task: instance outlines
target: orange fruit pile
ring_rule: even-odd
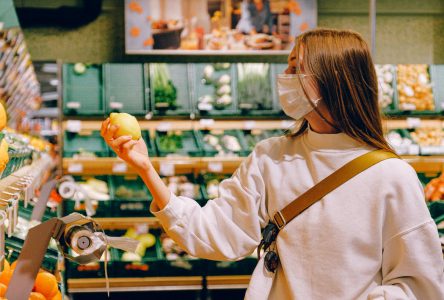
[[[29,297],[29,300],[62,300],[62,295],[58,288],[58,283],[56,277],[52,274],[41,269],[40,270],[36,277],[34,287]],[[4,270],[0,274],[0,300],[4,299],[6,293],[7,287],[11,279],[14,270],[17,264],[17,260],[10,265],[5,259]]]

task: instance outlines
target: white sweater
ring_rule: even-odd
[[[422,187],[413,168],[403,160],[389,159],[378,164],[358,175],[326,196],[289,223],[279,234],[277,241],[280,264],[275,277],[264,269],[262,257],[254,272],[246,295],[246,299],[416,299],[437,300],[444,299],[443,257],[436,227],[425,205]],[[280,137],[266,140],[258,144],[253,152],[231,177],[220,184],[220,198],[210,201],[202,208],[192,199],[172,195],[169,204],[160,212],[154,204],[151,208],[170,236],[192,255],[203,258],[218,260],[235,260],[248,255],[255,250],[261,239],[261,230],[278,209],[280,210],[302,193],[346,163],[372,149],[362,145],[344,134],[320,134],[310,131],[298,138]]]

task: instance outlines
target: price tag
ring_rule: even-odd
[[[68,132],[79,133],[81,131],[82,127],[82,122],[78,120],[68,120],[66,124],[66,129]]]
[[[419,155],[420,149],[419,145],[415,144],[411,144],[413,145],[409,145],[408,154],[411,155]]]
[[[80,102],[69,102],[66,104],[67,108],[72,109],[79,109],[81,106]]]
[[[68,173],[79,173],[83,172],[83,165],[80,163],[72,163],[68,165]]]
[[[210,172],[217,173],[222,173],[223,171],[223,166],[222,162],[209,162],[208,165],[208,169]]]
[[[123,107],[123,103],[117,102],[110,102],[110,108],[113,109],[122,109]]]
[[[136,224],[135,227],[136,231],[139,235],[141,234],[145,234],[149,232],[149,228],[148,224]]]
[[[128,167],[126,163],[114,163],[112,168],[112,172],[115,173],[126,173],[128,169]]]
[[[214,119],[201,119],[199,122],[201,127],[204,128],[212,127],[213,126],[215,122]]]
[[[288,129],[294,126],[295,122],[291,120],[285,120],[281,121],[281,128],[284,129]]]
[[[407,117],[407,121],[406,119],[409,128],[416,128],[421,126],[421,119],[419,118],[415,118],[409,117],[408,119]]]
[[[175,174],[175,165],[171,163],[160,163],[160,169],[159,171],[160,175],[165,176],[174,176]]]
[[[407,103],[403,103],[405,104],[401,104],[400,107],[403,110],[409,111],[413,111],[416,110],[416,106],[415,104]]]
[[[244,124],[244,129],[249,130],[254,129],[256,126],[256,122],[254,121],[245,121]]]
[[[154,113],[150,112],[146,114],[145,117],[146,120],[151,120],[153,116],[153,114]]]
[[[157,130],[162,132],[166,132],[170,130],[171,130],[172,126],[173,125],[169,122],[162,122],[157,126]]]

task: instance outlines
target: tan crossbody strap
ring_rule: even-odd
[[[307,191],[292,202],[283,209],[275,214],[273,218],[279,229],[283,228],[290,221],[319,200],[358,174],[381,161],[392,158],[399,158],[399,156],[391,152],[383,150],[376,150],[365,154],[351,161],[327,177]]]

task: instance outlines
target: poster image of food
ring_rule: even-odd
[[[317,26],[317,0],[166,0],[125,0],[125,40],[126,54],[203,54],[207,53],[228,54],[255,54],[286,53],[290,50],[294,42],[295,37],[304,32]]]

